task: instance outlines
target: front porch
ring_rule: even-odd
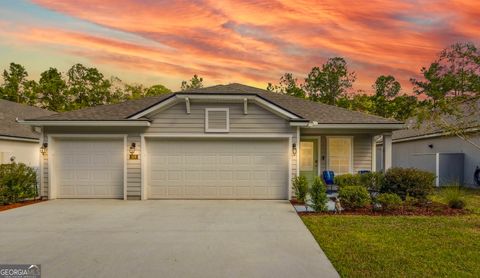
[[[392,145],[391,135],[390,131],[374,129],[329,129],[307,128],[299,128],[299,139],[297,161],[297,175],[302,175],[311,181],[314,177],[318,176],[322,177],[324,171],[330,171],[336,176],[344,174],[352,174],[366,172],[384,171],[391,168]],[[385,143],[385,148],[383,148],[381,169],[377,169],[376,164],[376,143],[381,137]],[[335,190],[335,186],[326,188]]]

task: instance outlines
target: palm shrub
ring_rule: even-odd
[[[326,192],[326,186],[321,178],[317,176],[314,180],[311,187],[309,189],[310,202],[310,206],[317,212],[322,211],[327,211],[327,207],[328,199]]]
[[[341,205],[347,209],[353,209],[365,207],[371,203],[371,198],[366,188],[362,186],[347,186],[339,188],[339,195],[338,195],[340,199]]]
[[[451,208],[457,209],[461,209],[465,207],[467,205],[466,196],[465,192],[457,185],[451,185],[453,186],[444,187],[446,188],[442,189],[441,196],[445,203]]]
[[[301,203],[305,203],[307,198],[308,190],[308,182],[306,177],[304,176],[297,176],[292,179],[292,183],[295,194],[296,200]]]
[[[416,198],[421,201],[426,200],[428,195],[432,193],[434,188],[435,175],[431,173],[413,168],[400,168],[398,167],[389,169],[385,174],[380,191],[383,193],[394,193],[400,196],[404,200],[408,196]]]
[[[394,210],[398,208],[402,205],[402,199],[397,194],[391,193],[381,193],[383,194],[379,194],[375,199],[375,202],[381,205],[382,209],[385,210]]]
[[[37,182],[36,175],[34,169],[22,163],[13,163],[9,164],[0,164],[0,202],[3,204],[8,204],[17,202],[25,199],[32,198],[36,196],[36,186]]]

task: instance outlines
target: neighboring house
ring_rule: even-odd
[[[40,158],[39,143],[40,132],[36,132],[29,126],[21,125],[15,121],[18,118],[29,118],[45,116],[55,114],[53,112],[39,108],[0,99],[0,163],[11,163],[12,161],[24,163],[29,166],[34,167],[38,167]]]
[[[418,128],[416,125],[415,117],[407,121],[406,128],[393,132],[393,155],[392,166],[408,168],[411,167],[423,169],[436,174],[437,178],[437,186],[453,183],[459,183],[468,186],[475,186],[474,175],[477,167],[480,167],[480,149],[472,144],[455,135],[450,134],[442,129],[428,122],[423,124]],[[469,131],[469,140],[480,147],[480,135],[479,131],[480,115],[476,113],[467,121],[468,125],[457,123]],[[381,167],[383,158],[377,155],[377,167]],[[381,140],[377,145],[377,151],[381,153],[383,146]]]
[[[166,94],[117,104],[100,106],[38,118],[28,118],[21,123],[43,128],[42,142],[48,142],[48,150],[43,163],[42,195],[51,198],[193,199],[289,199],[291,195],[291,178],[302,173],[311,177],[326,169],[333,170],[338,174],[356,172],[360,170],[375,170],[375,145],[374,136],[384,134],[388,139],[392,131],[403,127],[403,123],[388,119],[271,92],[239,84],[229,84]],[[391,153],[387,155],[387,169]]]

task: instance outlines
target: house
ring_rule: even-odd
[[[39,145],[40,132],[36,132],[29,126],[21,125],[15,121],[18,118],[29,118],[45,116],[55,114],[53,112],[39,108],[0,99],[0,163],[20,162],[32,167],[38,167],[40,158]]]
[[[41,143],[48,143],[48,150],[43,157],[42,195],[51,199],[60,198],[184,199],[289,199],[291,195],[291,177],[301,174],[313,177],[325,169],[334,170],[337,174],[356,172],[360,170],[375,170],[375,145],[374,136],[382,134],[391,139],[391,132],[402,127],[403,123],[395,121],[238,84],[229,84],[160,95],[116,104],[93,107],[44,117],[28,118],[19,122],[42,128]],[[388,152],[385,168],[390,167],[391,156]]]
[[[467,115],[471,115],[465,120],[459,121],[450,117],[442,117],[455,126],[461,126],[467,133],[469,142],[447,131],[431,122],[427,122],[417,127],[415,118],[408,119],[405,128],[401,130],[394,131],[392,135],[392,149],[393,155],[392,166],[408,168],[409,167],[419,168],[433,173],[437,175],[436,184],[438,186],[454,183],[458,183],[467,186],[472,186],[479,185],[474,177],[477,167],[480,167],[480,132],[479,134],[480,115],[477,111]],[[382,140],[377,143],[377,152],[381,152],[383,147]],[[381,156],[377,156],[377,167],[381,167],[383,162]]]

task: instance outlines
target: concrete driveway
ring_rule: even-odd
[[[43,277],[303,277],[338,277],[337,273],[289,203],[285,201],[176,201],[66,200],[55,200],[11,210],[0,212],[0,264],[10,263],[41,264]]]

